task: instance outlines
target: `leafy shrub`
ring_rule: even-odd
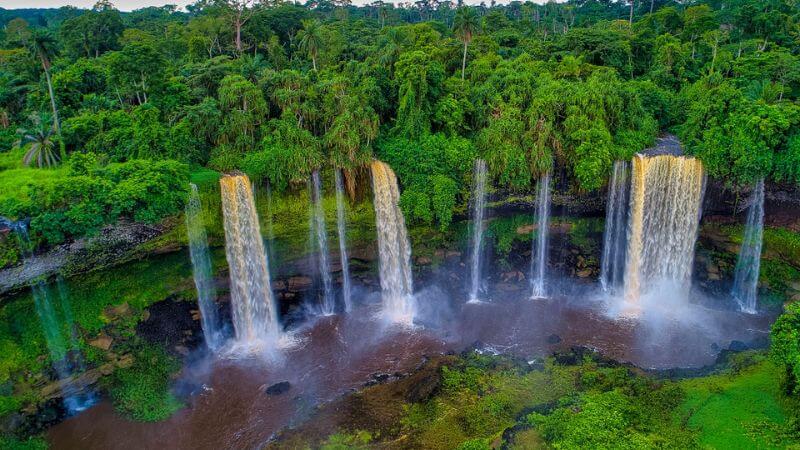
[[[134,354],[135,360],[131,367],[118,369],[112,376],[111,385],[111,396],[118,411],[136,420],[149,422],[163,420],[170,416],[182,406],[180,402],[170,391],[170,376],[180,368],[180,363],[174,358],[166,354],[164,350],[157,346],[144,345],[136,350]]]
[[[796,302],[787,306],[785,311],[776,321],[773,325],[771,331],[771,356],[774,361],[785,368],[785,377],[786,391],[796,396],[800,396],[800,302]]]

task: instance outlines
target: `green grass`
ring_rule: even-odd
[[[8,437],[0,436],[0,449],[7,450],[45,450],[49,447],[46,441],[43,437],[31,437],[23,440],[12,437]]]
[[[679,383],[686,393],[686,398],[676,411],[675,420],[686,425],[690,429],[698,432],[698,441],[703,447],[719,449],[760,449],[783,448],[791,444],[798,445],[800,441],[787,439],[783,430],[789,423],[790,411],[798,406],[782,396],[780,388],[781,370],[768,361],[764,360],[735,374],[725,374],[686,380]]]

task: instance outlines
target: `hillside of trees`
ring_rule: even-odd
[[[53,244],[90,233],[121,218],[154,223],[181,210],[190,174],[206,167],[218,171],[240,170],[278,190],[291,189],[319,168],[336,167],[353,174],[374,157],[393,165],[403,186],[402,205],[409,220],[447,227],[457,206],[465,202],[473,158],[484,157],[497,187],[526,192],[540,175],[553,170],[575,194],[604,188],[614,160],[626,159],[650,145],[661,132],[679,135],[687,152],[702,159],[710,175],[732,187],[749,185],[763,177],[776,184],[800,184],[800,11],[793,0],[671,1],[570,1],[563,3],[462,6],[449,2],[423,1],[395,6],[380,1],[359,7],[344,1],[311,0],[303,5],[278,1],[202,0],[179,12],[173,5],[121,12],[106,0],[87,10],[66,7],[58,9],[0,10],[0,215],[13,220],[29,218],[32,237],[39,244]]]

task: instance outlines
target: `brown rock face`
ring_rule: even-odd
[[[102,334],[97,338],[91,341],[89,341],[89,345],[96,348],[100,349],[104,351],[108,351],[111,347],[113,343],[113,339],[106,335]]]

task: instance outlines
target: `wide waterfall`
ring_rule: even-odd
[[[600,282],[604,291],[615,291],[622,286],[624,273],[629,185],[630,164],[626,161],[615,161],[613,168],[612,178],[608,190],[608,196],[606,210],[606,217],[603,242]]]
[[[702,163],[697,159],[666,155],[652,156],[638,155],[633,159],[632,168],[628,236],[624,290],[625,308],[628,313],[637,313],[640,308],[640,296],[658,290],[669,293],[672,299],[687,299],[690,286],[695,243],[697,238],[705,178]]]
[[[218,348],[222,341],[216,303],[216,291],[212,274],[212,268],[206,232],[203,221],[201,204],[197,186],[193,182],[190,186],[190,193],[185,212],[190,255],[193,266],[193,275],[198,297],[198,301],[201,317],[201,324],[206,344],[210,349],[214,350]]]
[[[763,233],[764,213],[764,182],[762,178],[755,186],[751,194],[748,211],[747,220],[744,231],[743,239],[736,266],[732,295],[738,303],[741,311],[752,314],[757,313],[757,291],[759,275]]]
[[[225,175],[220,180],[226,244],[226,255],[230,271],[231,287],[232,318],[237,342],[247,347],[258,347],[265,346],[269,349],[275,346],[280,336],[280,329],[270,284],[269,272],[249,178],[244,175]]]
[[[478,297],[482,287],[482,245],[484,229],[483,223],[484,219],[486,200],[485,186],[486,184],[486,165],[485,161],[481,159],[476,159],[474,169],[474,180],[472,204],[472,248],[470,288],[468,302],[475,302],[479,301]]]
[[[316,262],[323,288],[323,295],[318,309],[320,314],[325,315],[332,315],[335,311],[335,300],[333,290],[333,286],[329,256],[329,252],[324,208],[322,202],[322,193],[320,176],[318,171],[313,171],[311,179],[310,230],[310,239],[313,244]]]
[[[411,249],[402,212],[399,207],[399,191],[395,174],[389,166],[382,162],[375,160],[371,165],[380,265],[380,279],[382,291],[384,317],[390,321],[412,324],[415,310],[411,269]]]
[[[62,280],[59,276],[56,283],[56,293],[40,279],[31,284],[31,291],[37,315],[41,323],[45,343],[49,353],[53,369],[57,377],[63,397],[64,405],[70,414],[84,410],[94,402],[94,396],[92,392],[88,391],[85,382],[75,376],[86,370],[81,353],[68,294]],[[23,254],[23,264],[28,264],[32,256],[31,245],[26,225],[18,222],[14,228]],[[54,304],[53,299],[55,295],[59,298],[58,304]]]
[[[336,199],[337,215],[337,226],[339,245],[341,269],[342,271],[342,296],[344,308],[347,313],[352,309],[351,291],[351,282],[349,268],[349,261],[347,249],[346,230],[346,207],[342,176],[340,170],[335,170]]]
[[[550,174],[548,173],[539,180],[537,191],[537,224],[534,229],[535,237],[532,241],[532,253],[531,272],[530,276],[532,293],[531,294],[532,299],[547,298],[546,279],[547,258],[549,227],[550,201]]]

